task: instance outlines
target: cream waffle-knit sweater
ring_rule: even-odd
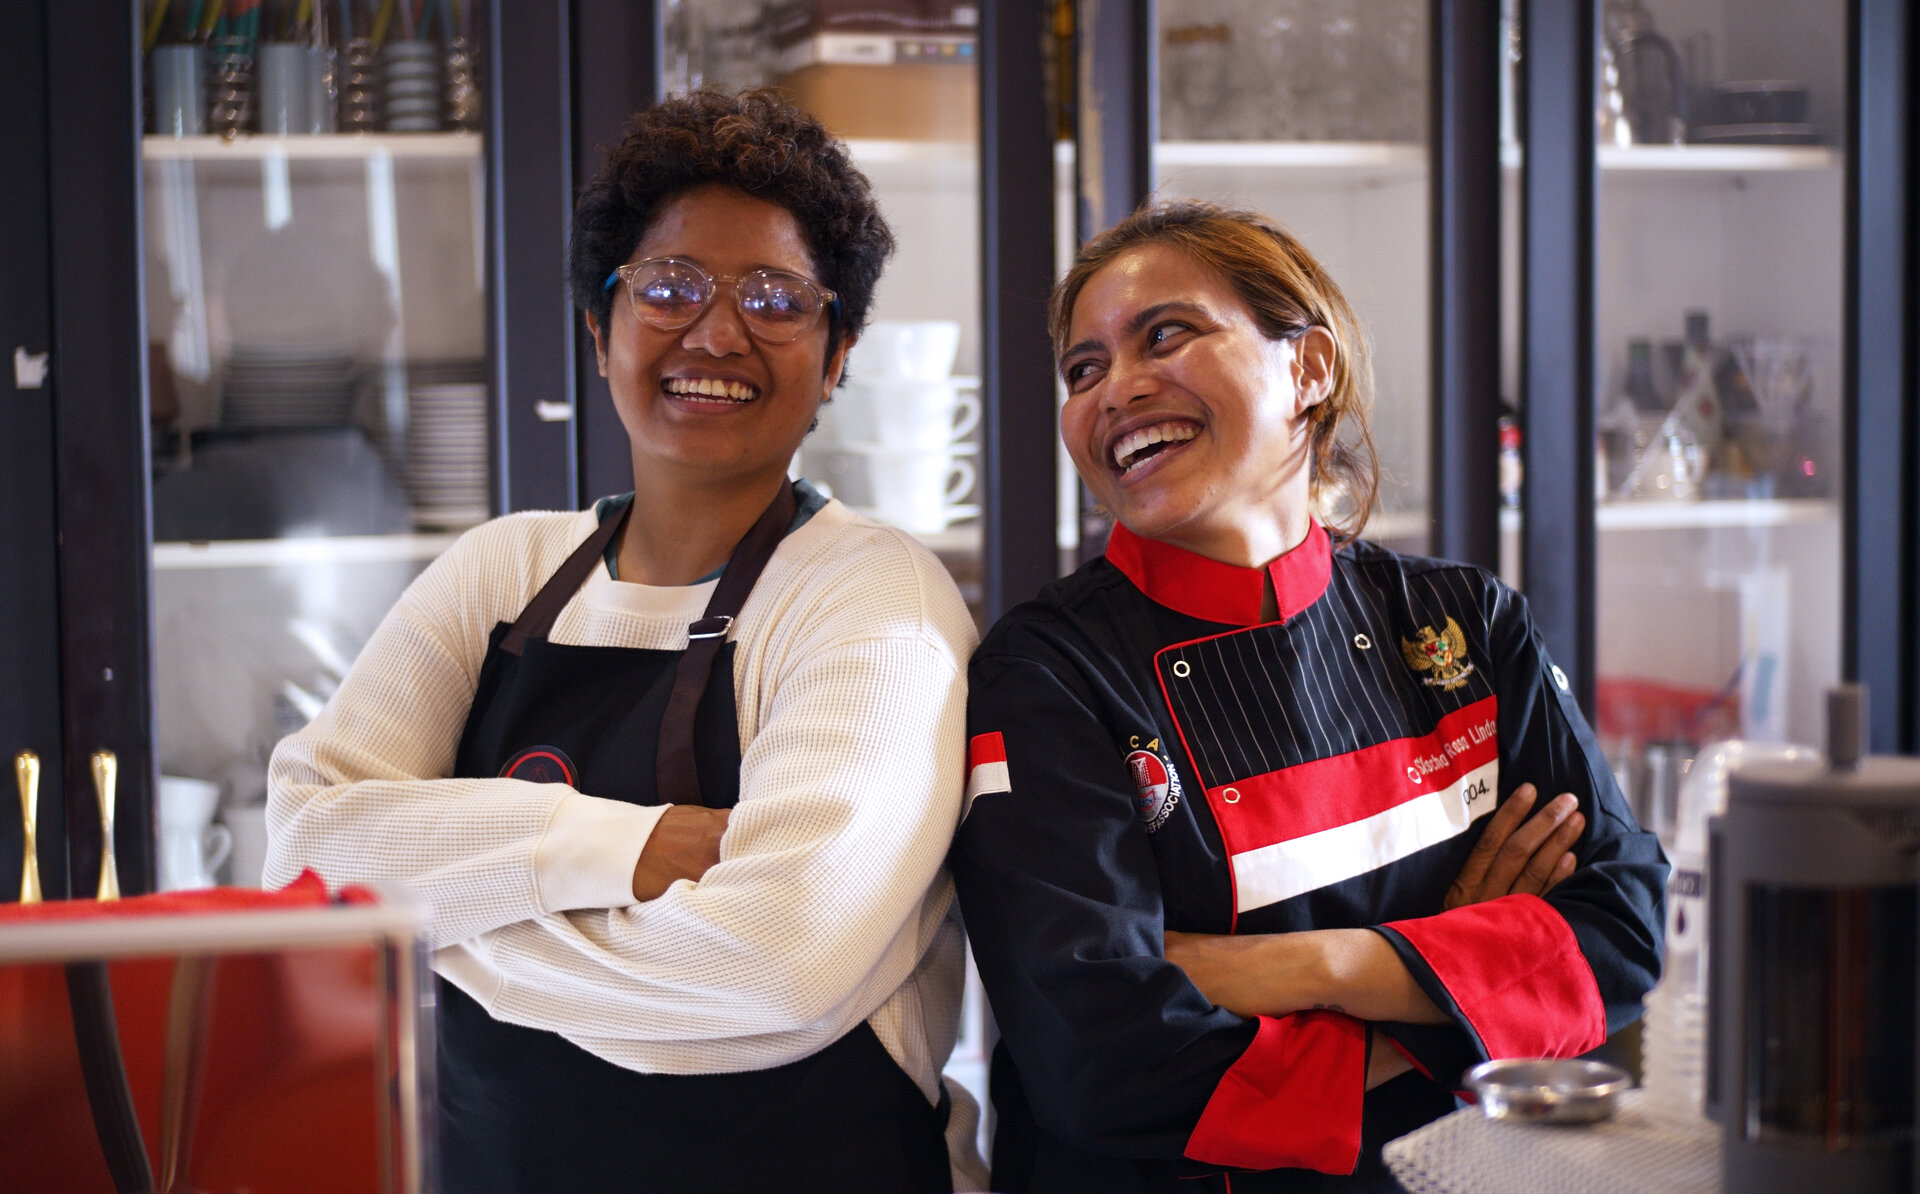
[[[644,807],[517,779],[448,779],[494,625],[513,621],[566,556],[596,528],[593,512],[514,514],[473,529],[421,574],[387,615],[320,716],[277,747],[270,765],[266,883],[281,885],[309,866],[332,884],[399,880],[431,901],[435,969],[504,1021],[554,1031],[605,1060],[637,1071],[679,1074],[746,1071],[788,1063],[823,1049],[863,1020],[932,1101],[956,1034],[964,960],[944,861],[964,786],[964,678],[977,632],[947,572],[916,540],[831,502],[781,542],[734,625],[734,676],[742,757],[739,793],[716,867],[644,904],[632,901],[631,873],[662,807]],[[615,581],[597,567],[557,620],[551,642],[680,650],[716,583],[661,588]],[[954,1137],[972,1128],[969,1102],[955,1107]]]

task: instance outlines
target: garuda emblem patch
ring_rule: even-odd
[[[1462,687],[1476,666],[1466,658],[1466,639],[1456,620],[1449,616],[1442,631],[1437,634],[1432,627],[1421,627],[1413,640],[1401,639],[1403,657],[1410,668],[1417,673],[1432,673],[1422,677],[1423,684],[1449,691]]]

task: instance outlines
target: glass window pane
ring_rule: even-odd
[[[1427,5],[1416,0],[1166,0],[1158,5],[1162,141],[1156,149],[1155,176],[1160,196],[1201,198],[1265,212],[1298,236],[1340,285],[1371,341],[1375,388],[1372,430],[1381,468],[1380,504],[1365,534],[1401,550],[1425,550],[1430,404],[1428,62]]]
[[[402,588],[463,529],[490,511],[484,303],[484,109],[475,5],[441,5],[434,20],[416,28],[403,5],[382,29],[367,5],[314,5],[271,22],[215,14],[211,28],[186,28],[186,6],[160,6],[145,64],[151,87],[142,153],[151,395],[157,751],[164,774],[216,783],[235,841],[231,863],[205,874],[163,862],[163,888],[217,879],[257,882],[266,761],[276,740],[314,715]]]
[[[1766,0],[1741,7],[1609,0],[1602,13],[1599,80],[1597,256],[1598,722],[1610,756],[1633,758],[1642,818],[1665,834],[1672,830],[1666,771],[1717,738],[1819,742],[1821,692],[1839,679],[1841,592],[1838,420],[1841,412],[1847,8],[1837,0]]]

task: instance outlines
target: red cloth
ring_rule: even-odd
[[[329,898],[325,882],[314,871],[306,870],[288,886],[275,892],[246,888],[213,888],[151,894],[104,902],[87,899],[56,900],[30,905],[0,904],[0,925],[86,920],[103,918],[254,911],[324,907],[333,903],[368,904],[377,902],[377,895],[366,888],[350,887],[341,890],[337,900]]]

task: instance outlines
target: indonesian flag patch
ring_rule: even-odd
[[[974,736],[969,743],[969,777],[963,803],[962,816],[963,821],[975,798],[983,794],[1010,792],[1011,788],[1003,737],[998,731]]]

